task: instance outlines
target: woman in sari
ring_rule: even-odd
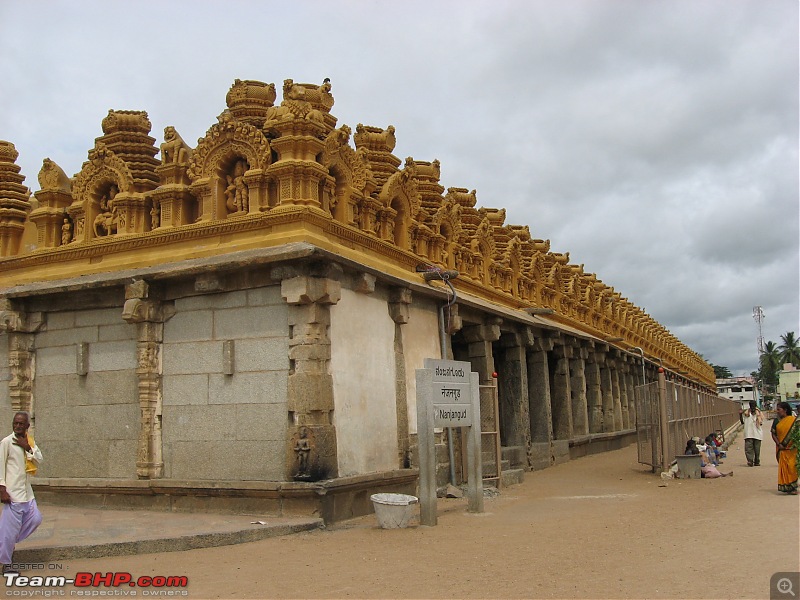
[[[778,479],[778,490],[784,493],[797,495],[798,491],[798,475],[796,463],[797,452],[792,439],[793,432],[800,426],[800,422],[792,413],[791,406],[786,402],[780,402],[777,406],[777,418],[773,423],[771,431],[773,440],[776,444],[776,458],[779,464]]]

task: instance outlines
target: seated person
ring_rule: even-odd
[[[726,458],[726,451],[722,447],[722,442],[719,435],[715,432],[713,432],[709,435],[712,436],[714,441],[715,446],[718,450],[718,456],[721,458]]]
[[[709,434],[704,440],[709,457],[714,465],[718,465],[722,463],[720,459],[720,451],[716,442],[714,434]]]
[[[685,450],[685,454],[699,454],[701,457],[701,477],[706,478],[713,478],[733,476],[733,470],[729,473],[722,473],[712,464],[703,459],[704,455],[699,448],[694,438],[687,441],[687,445]]]

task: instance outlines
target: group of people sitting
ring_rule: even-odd
[[[733,471],[726,473],[722,473],[717,467],[722,464],[722,460],[725,456],[725,451],[721,450],[721,442],[716,433],[710,433],[702,443],[699,437],[694,437],[688,440],[684,454],[689,455],[701,455],[701,477],[706,478],[713,478],[733,476]]]

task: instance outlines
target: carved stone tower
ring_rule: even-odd
[[[12,143],[0,140],[0,257],[16,255],[19,251],[26,218],[31,209],[29,189],[21,184],[26,178],[19,173],[20,168],[16,163],[18,153]]]

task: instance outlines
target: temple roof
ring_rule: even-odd
[[[337,125],[331,81],[313,84],[285,80],[282,85],[237,79],[228,91],[224,108],[193,148],[173,127],[167,127],[161,147],[156,147],[146,111],[110,110],[81,170],[71,178],[47,158],[38,179],[42,187],[32,204],[11,143],[0,141],[0,208],[7,216],[0,261],[0,292],[11,285],[197,258],[254,248],[304,241],[410,281],[419,281],[417,266],[458,271],[457,289],[507,309],[543,309],[552,311],[552,320],[601,340],[612,340],[623,348],[636,347],[704,383],[714,385],[713,369],[654,319],[592,273],[569,262],[569,253],[552,252],[549,240],[536,239],[528,225],[506,223],[506,209],[478,205],[477,192],[466,187],[446,187],[440,182],[440,161],[395,157],[396,133],[394,126]],[[278,86],[282,91],[281,103],[275,106]]]

